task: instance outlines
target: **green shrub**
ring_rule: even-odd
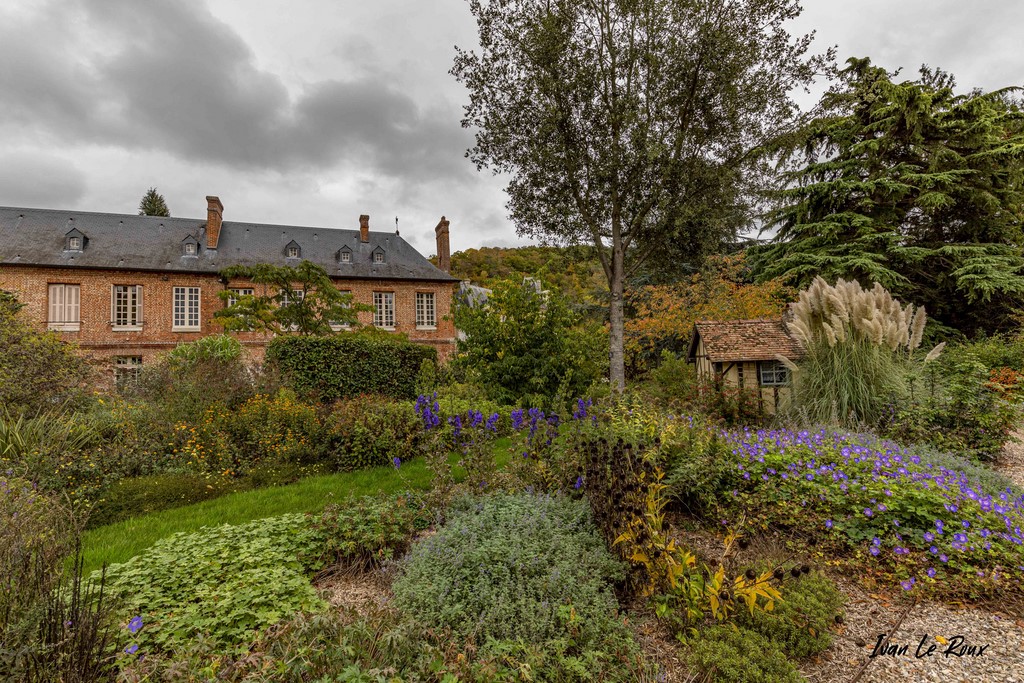
[[[545,680],[591,680],[595,676],[623,678],[623,665],[636,650],[624,625],[615,618],[616,603],[611,584],[625,577],[623,565],[612,557],[594,528],[587,503],[562,497],[501,494],[481,499],[463,499],[437,534],[416,542],[394,587],[396,607],[429,626],[450,629],[456,638],[474,638],[487,651],[501,651],[520,659],[526,651],[548,665],[541,668]]]
[[[197,474],[181,473],[163,473],[145,476],[128,478],[116,482],[104,490],[89,514],[88,525],[93,528],[162,510],[189,505],[247,488],[243,482],[221,478],[209,478]]]
[[[690,667],[717,683],[796,683],[805,680],[775,644],[768,638],[754,631],[718,624],[705,630],[692,640],[686,658]]]
[[[997,457],[1021,416],[1021,401],[1016,391],[1002,392],[990,382],[989,368],[967,348],[944,352],[937,362],[929,363],[925,371],[913,379],[910,400],[893,407],[891,418],[883,426],[883,434],[906,443],[917,442],[928,443],[941,450],[957,452],[980,460],[991,460]]]
[[[317,520],[312,523],[314,542],[322,553],[317,563],[321,565],[343,564],[367,567],[377,565],[393,556],[396,552],[404,550],[416,529],[422,526],[425,513],[413,498],[403,495],[389,498],[365,497],[345,502],[344,506],[333,504],[326,507]]]
[[[56,406],[75,408],[84,404],[86,397],[85,387],[93,377],[93,371],[86,359],[79,355],[74,344],[65,342],[57,332],[37,330],[20,312],[23,307],[12,293],[0,290],[0,406],[4,406],[9,412],[34,414],[51,410]]]
[[[0,476],[0,673],[0,679],[29,683],[45,683],[51,681],[92,681],[109,680],[117,639],[108,602],[103,599],[102,582],[82,581],[80,555],[77,548],[79,526],[72,509],[57,498],[42,493],[26,480]],[[73,571],[64,571],[69,559]]]
[[[314,397],[324,402],[366,394],[379,394],[401,399],[415,399],[419,371],[424,360],[437,361],[437,351],[431,347],[361,334],[342,334],[328,337],[296,336],[281,336],[272,340],[267,349],[266,357],[268,364],[278,367],[285,381],[301,394]]]
[[[339,401],[332,406],[324,421],[324,435],[320,443],[323,455],[336,469],[345,471],[375,467],[391,463],[394,458],[406,459],[423,430],[411,404],[390,400],[384,397],[365,395]]]
[[[737,623],[768,638],[790,658],[802,659],[823,652],[831,643],[831,629],[837,615],[841,615],[844,600],[842,595],[828,578],[818,573],[814,573],[787,582],[783,601],[778,602],[772,612],[755,611],[753,615],[746,609],[737,610]]]
[[[167,354],[167,358],[173,365],[179,369],[211,361],[228,362],[238,360],[242,353],[242,345],[236,338],[224,334],[203,337],[193,342],[178,345]]]
[[[679,356],[667,349],[662,351],[659,365],[645,376],[639,387],[640,392],[662,405],[667,406],[680,405],[693,389],[696,382],[695,365],[688,363],[685,357]]]

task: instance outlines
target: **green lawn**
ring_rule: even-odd
[[[196,531],[204,526],[220,524],[239,524],[257,519],[295,512],[317,512],[330,503],[357,496],[399,492],[410,489],[429,489],[432,475],[421,457],[402,462],[400,470],[390,467],[311,477],[290,485],[239,492],[192,505],[159,511],[86,531],[82,538],[84,568],[87,573],[104,565],[123,562],[138,554],[160,539],[175,533]],[[496,461],[503,466],[508,462],[510,440],[500,438],[495,444]]]

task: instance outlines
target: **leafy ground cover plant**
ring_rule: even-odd
[[[123,564],[111,566],[107,573],[109,594],[123,604],[122,613],[144,625],[133,635],[141,653],[154,650],[175,651],[193,638],[204,637],[212,646],[231,652],[251,641],[258,632],[301,611],[315,612],[324,608],[309,580],[310,573],[338,561],[368,561],[383,557],[406,542],[416,511],[400,500],[360,500],[342,509],[331,508],[318,518],[294,513],[243,524],[205,528],[194,534],[174,534]]]
[[[536,672],[546,680],[591,680],[596,677],[623,681],[639,656],[624,624],[616,616],[617,605],[611,586],[625,577],[623,565],[610,555],[595,531],[587,503],[562,496],[496,494],[479,499],[465,498],[449,515],[446,523],[436,534],[419,540],[414,546],[394,587],[396,607],[429,627],[449,629],[455,638],[473,640],[485,656],[499,654],[507,661],[522,662],[527,655],[546,664]]]

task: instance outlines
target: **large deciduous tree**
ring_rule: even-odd
[[[951,76],[925,67],[917,81],[893,82],[894,75],[864,59],[851,59],[804,129],[783,142],[781,182],[774,211],[769,214],[764,229],[776,232],[772,245],[754,250],[756,269],[763,279],[780,277],[797,286],[807,286],[817,276],[880,283],[902,299],[924,305],[933,319],[967,333],[1005,329],[1024,299],[1021,250],[1024,197],[1024,114],[1005,92],[956,94]]]
[[[480,51],[459,50],[451,73],[470,90],[464,126],[477,128],[476,143],[467,155],[479,167],[510,174],[508,209],[519,233],[558,243],[589,243],[598,251],[610,291],[610,378],[615,388],[624,387],[623,336],[623,294],[628,271],[653,255],[685,256],[694,261],[742,228],[747,217],[746,189],[762,142],[778,134],[796,111],[788,93],[811,80],[827,59],[807,56],[809,37],[791,38],[784,23],[800,13],[795,0],[469,0],[479,29]]]

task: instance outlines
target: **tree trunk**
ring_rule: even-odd
[[[609,378],[613,393],[621,393],[625,390],[624,367],[624,317],[623,302],[624,280],[624,255],[623,248],[617,229],[613,228],[612,252],[609,284],[611,297],[610,302],[610,369]]]

